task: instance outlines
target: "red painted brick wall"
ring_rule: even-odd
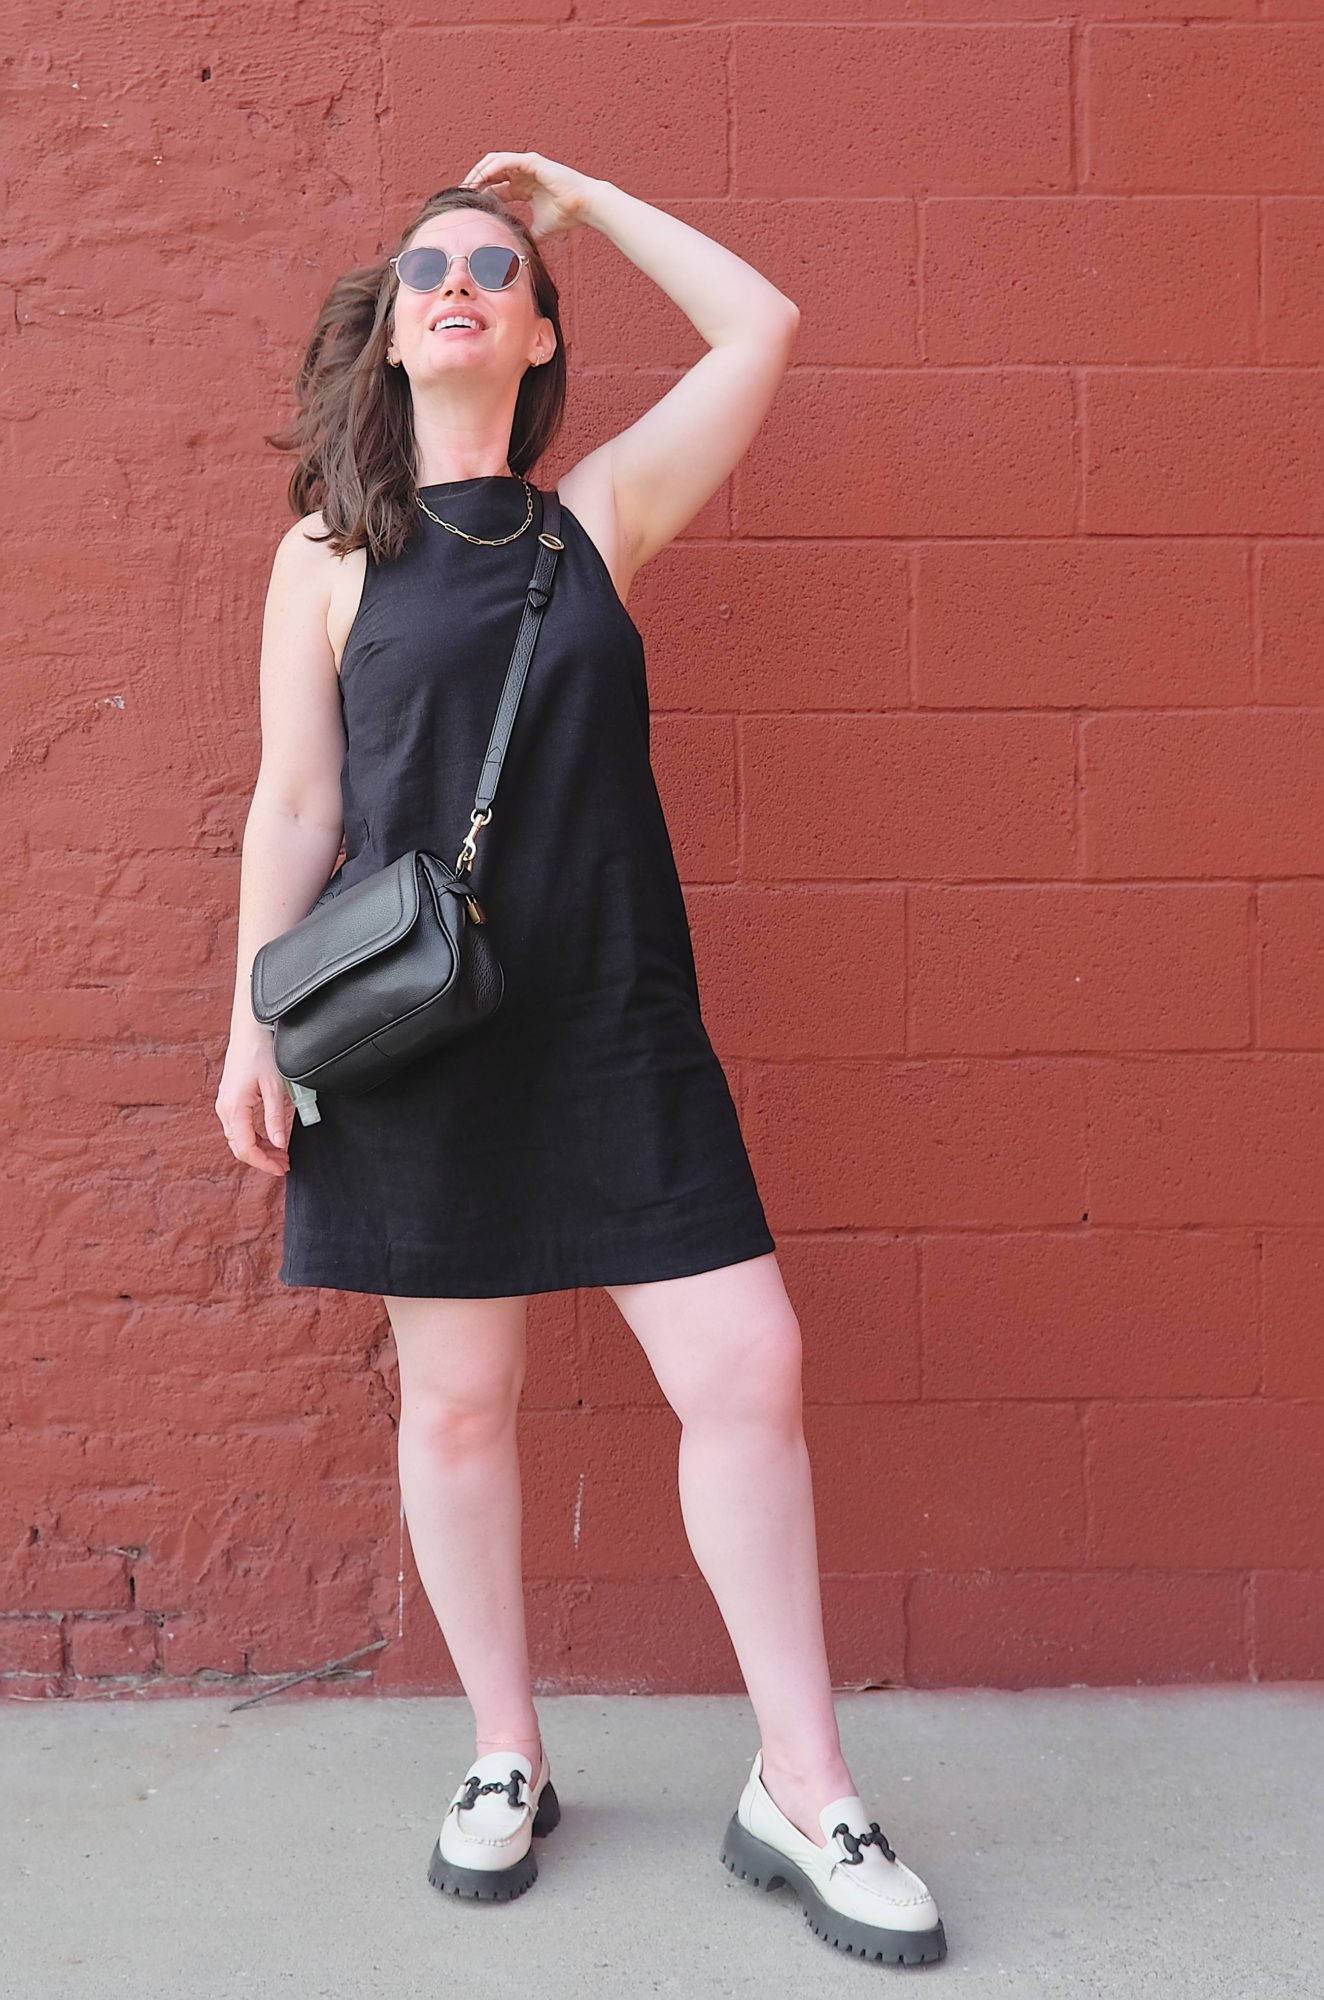
[[[21,580],[7,595],[5,1022],[10,1035],[1,1676],[15,1696],[262,1686],[349,1657],[316,1687],[456,1688],[401,1537],[394,1463],[395,1359],[380,1305],[277,1286],[279,1194],[224,1153],[212,1110],[231,992],[239,840],[257,761],[256,647],[288,466],[265,448],[326,280],[387,242],[413,202],[491,148],[529,145],[658,202],[745,254],[804,307],[795,365],[761,437],[728,485],[638,582],[630,608],[649,637],[656,763],[682,868],[709,1024],[731,1078],[803,1331],[831,1659],[842,1686],[1310,1678],[1324,1671],[1324,1216],[1324,472],[1322,324],[1324,12],[1319,0],[1207,0],[1200,19],[1160,19],[1162,0],[1053,1],[853,0],[825,27],[800,0],[741,6],[738,26],[687,0],[642,24],[613,0],[475,0],[437,16],[419,0],[297,10],[240,0],[215,18],[24,1],[1,86],[10,150],[0,338],[8,365],[5,539]],[[540,1684],[563,1689],[734,1689],[740,1680],[675,1503],[676,1422],[604,1293],[535,1300],[524,1421],[530,1626]],[[573,409],[545,483],[656,399],[702,349],[685,319],[602,238],[587,230],[548,246],[565,294]]]

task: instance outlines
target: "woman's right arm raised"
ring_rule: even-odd
[[[251,1009],[251,970],[258,948],[306,915],[331,876],[343,839],[340,774],[346,744],[336,666],[326,623],[337,559],[305,532],[322,533],[324,524],[316,512],[289,528],[276,549],[264,612],[260,667],[261,762],[243,836],[238,915],[236,978],[228,1049],[214,1107],[235,1157],[274,1175],[288,1171],[288,1138],[294,1108],[275,1066],[271,1031],[257,1021]]]

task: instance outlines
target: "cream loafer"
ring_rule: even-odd
[[[533,1884],[539,1872],[531,1844],[533,1836],[545,1836],[559,1821],[560,1809],[544,1747],[536,1783],[530,1762],[522,1753],[502,1751],[488,1752],[473,1761],[451,1800],[429,1863],[428,1880],[442,1892],[488,1900],[511,1899]]]
[[[770,1890],[787,1883],[798,1896],[812,1930],[839,1949],[868,1958],[911,1965],[944,1958],[947,1944],[937,1906],[923,1881],[899,1860],[857,1795],[844,1795],[823,1808],[818,1818],[828,1844],[820,1848],[783,1814],[761,1781],[762,1751],[760,1747],[719,1851],[724,1865],[755,1886]]]

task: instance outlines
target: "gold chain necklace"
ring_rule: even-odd
[[[417,491],[415,496],[419,507],[436,523],[451,532],[472,543],[493,546],[503,545],[517,538],[525,532],[533,522],[533,502],[532,489],[527,481],[521,478],[520,482],[525,488],[528,509],[526,521],[513,533],[497,538],[483,538],[468,533],[450,522],[443,520],[430,509]]]

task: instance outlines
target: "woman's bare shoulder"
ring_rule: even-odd
[[[326,541],[327,525],[320,510],[316,510],[301,517],[290,525],[282,539],[282,546],[288,546],[292,555],[305,558],[311,566],[318,563],[328,566],[335,560]]]

